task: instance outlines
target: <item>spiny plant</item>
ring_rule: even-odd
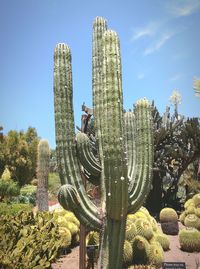
[[[145,98],[137,101],[133,111],[124,112],[123,105],[121,62],[119,39],[115,31],[107,30],[107,23],[105,19],[97,17],[93,25],[93,51],[92,72],[93,104],[95,131],[98,147],[98,158],[94,156],[90,149],[83,149],[82,159],[83,170],[78,158],[77,147],[79,140],[85,134],[79,134],[76,144],[72,98],[73,94],[72,87],[71,52],[69,46],[63,43],[56,46],[54,54],[54,92],[56,139],[58,164],[62,186],[61,186],[58,197],[60,204],[66,209],[71,209],[79,219],[87,228],[102,232],[99,268],[116,269],[122,269],[123,251],[127,213],[137,211],[145,200],[151,185],[153,154],[152,123],[152,106]],[[87,174],[87,178],[98,180],[101,185],[101,206],[97,208],[88,197],[82,182],[82,173]]]
[[[39,144],[38,145],[38,149],[37,168],[37,177],[38,181],[37,192],[37,200],[38,210],[41,211],[48,211],[48,182],[49,166],[50,150],[49,145],[47,140],[40,140]]]

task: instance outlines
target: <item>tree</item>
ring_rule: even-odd
[[[7,165],[11,173],[13,179],[18,182],[20,186],[29,183],[36,174],[36,164],[37,150],[37,146],[39,139],[37,133],[35,129],[30,127],[25,134],[23,131],[18,132],[13,130],[9,131],[7,135],[4,135],[2,140],[0,140],[0,173],[2,173]]]
[[[191,163],[200,157],[200,121],[196,118],[186,119],[178,115],[178,119],[174,116],[170,117],[169,110],[161,117],[154,106],[154,158],[153,181],[153,186],[146,203],[149,210],[154,213],[158,213],[164,205],[170,206],[178,209],[179,204],[179,200],[177,196],[179,178],[188,166]],[[167,188],[163,187],[165,182],[167,186]]]
[[[1,177],[0,182],[0,201],[5,200],[7,203],[12,197],[17,196],[20,194],[20,189],[17,183],[12,180],[11,178],[11,174],[8,168],[5,168],[5,169]]]

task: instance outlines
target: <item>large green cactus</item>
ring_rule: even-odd
[[[123,112],[122,82],[120,48],[118,36],[114,31],[106,30],[107,26],[105,19],[97,17],[94,22],[93,29],[93,103],[95,126],[99,155],[97,159],[90,154],[86,139],[82,137],[77,137],[78,146],[76,147],[72,99],[72,86],[71,53],[69,47],[64,44],[58,44],[55,49],[54,58],[55,63],[54,68],[55,123],[56,127],[56,138],[58,162],[62,186],[59,193],[59,201],[64,208],[73,210],[76,215],[84,225],[94,230],[102,231],[102,237],[99,268],[122,269],[123,248],[125,235],[125,229],[127,213],[136,211],[143,203],[150,189],[153,154],[152,135],[151,104],[145,99],[139,100],[136,104],[133,112]],[[82,171],[78,157],[85,158],[80,162],[88,172],[100,178],[102,199],[101,208],[97,208],[87,196],[81,177]]]

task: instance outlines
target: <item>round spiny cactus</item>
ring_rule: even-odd
[[[187,206],[193,205],[194,207],[194,203],[192,199],[193,198],[189,199],[185,202],[184,207],[186,209],[189,207]]]
[[[92,231],[88,233],[86,237],[86,245],[99,245],[99,233],[95,231]]]
[[[167,235],[164,234],[160,232],[158,234],[157,232],[154,236],[156,241],[159,242],[163,249],[165,251],[169,250],[170,246],[170,241]]]
[[[164,222],[162,223],[167,222],[174,222],[178,221],[178,216],[176,212],[173,208],[163,208],[160,212],[160,221],[161,223]]]
[[[200,207],[196,207],[198,208],[195,208],[195,215],[200,218]]]
[[[133,240],[132,244],[133,252],[133,263],[136,264],[146,264],[148,260],[149,246],[149,242],[143,237],[139,235],[137,235]]]
[[[62,242],[61,246],[64,248],[68,248],[71,244],[72,237],[70,232],[69,229],[68,229],[65,227],[59,227],[59,232]]]
[[[193,227],[197,229],[200,229],[200,218],[199,218],[194,214],[189,214],[185,217],[184,221],[184,225],[187,227]]]
[[[142,206],[138,211],[143,213],[146,217],[148,219],[148,221],[151,216],[149,213],[149,212],[146,208]]]
[[[137,216],[134,214],[128,214],[127,217],[127,221],[135,222],[137,220]]]
[[[200,193],[196,194],[195,194],[192,199],[195,206],[195,207],[199,207],[200,205]]]
[[[79,227],[80,227],[80,222],[79,221],[75,216],[73,212],[69,211],[63,211],[65,212],[64,217],[66,220],[66,221],[71,222],[75,224]]]
[[[182,224],[184,224],[184,221],[186,216],[186,212],[184,211],[180,214],[179,219]]]
[[[92,231],[88,233],[86,237],[86,243],[87,247],[89,245],[99,245],[99,233],[94,231]],[[93,253],[91,253],[88,249],[87,251],[87,255],[89,259],[93,259],[94,257],[95,261],[97,261],[99,254],[99,250],[97,249],[96,248],[94,252],[94,256],[93,258]]]
[[[196,229],[191,227],[187,227],[180,230],[179,235],[179,240],[180,246],[183,251],[191,252],[200,251],[200,232]]]
[[[142,219],[147,219],[147,217],[146,212],[141,211],[143,210],[138,210],[135,214],[135,216],[138,220],[139,218]]]
[[[126,266],[131,264],[132,263],[133,255],[133,251],[131,243],[129,241],[125,240],[124,244],[123,255],[123,264],[126,265]]]
[[[195,210],[195,206],[191,204],[192,205],[190,205],[186,208],[185,213],[186,215],[190,214],[194,214]]]
[[[137,234],[142,236],[146,238],[148,240],[150,240],[153,236],[153,230],[151,225],[149,221],[145,219],[138,219],[135,223],[137,230]]]
[[[154,218],[150,216],[149,221],[152,226],[153,232],[156,232],[158,229],[158,225],[155,219],[156,218]]]
[[[125,233],[126,240],[130,241],[128,242],[132,242],[132,241],[137,234],[137,229],[135,224],[133,223],[129,223],[131,224],[127,224],[126,227],[126,235]]]
[[[148,262],[153,265],[154,265],[159,268],[161,267],[162,263],[164,260],[164,254],[162,246],[157,242],[153,242],[152,244],[151,242],[149,249]]]

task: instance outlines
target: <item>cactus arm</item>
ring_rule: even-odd
[[[134,111],[136,120],[135,131],[136,133],[135,138],[137,147],[136,150],[136,165],[135,178],[132,178],[133,183],[131,184],[132,188],[129,191],[129,207],[128,211],[131,212],[136,211],[144,202],[150,190],[151,184],[152,173],[153,157],[153,137],[152,114],[152,110],[151,106],[147,100],[141,98],[137,103]]]
[[[102,72],[103,78],[103,98],[102,111],[104,120],[101,125],[102,137],[103,162],[106,192],[106,205],[107,221],[105,229],[108,236],[106,240],[108,240],[109,262],[108,260],[109,269],[116,268],[114,269],[122,268],[122,259],[123,247],[125,232],[124,226],[126,221],[127,208],[128,202],[128,182],[127,175],[126,156],[124,150],[124,134],[123,111],[122,85],[121,76],[121,69],[120,48],[118,36],[114,31],[109,30],[104,33],[102,40],[103,46],[103,68]]]
[[[135,138],[136,140],[135,133],[135,116],[133,112],[129,111],[124,113],[125,131],[126,146],[128,163],[128,173],[129,185],[128,189],[131,190],[133,187],[134,179],[136,171],[135,166],[136,168],[136,153]]]
[[[91,215],[98,217],[100,213],[95,205],[91,201],[88,197],[84,188],[80,174],[80,168],[77,161],[76,156],[75,131],[74,124],[74,120],[72,100],[72,82],[71,59],[71,54],[70,50],[68,46],[64,44],[58,44],[55,49],[54,58],[55,63],[54,68],[54,98],[55,113],[56,135],[56,140],[58,161],[61,180],[61,184],[70,184],[75,187],[79,195],[80,199],[80,208],[87,209],[86,212],[87,214],[89,211],[88,220]]]
[[[91,174],[85,169],[84,169],[83,173],[84,171],[84,176],[86,177],[87,181],[88,181],[94,185],[97,186],[99,186],[100,182],[100,176],[95,177],[95,176]]]
[[[102,124],[102,136],[103,156],[103,160],[105,172],[106,198],[107,200],[107,214],[113,219],[119,220],[126,215],[127,204],[127,175],[126,156],[124,151],[123,116],[123,102],[122,97],[121,74],[121,68],[120,55],[119,40],[116,33],[113,31],[109,30],[104,33],[103,40],[103,80],[103,86],[104,90],[103,97],[103,115],[104,121]]]
[[[100,17],[96,17],[93,24],[92,50],[92,84],[93,106],[93,113],[95,121],[95,129],[98,147],[99,149],[99,154],[101,165],[102,171],[100,180],[101,182],[101,194],[102,211],[105,212],[105,203],[104,203],[106,199],[105,194],[104,169],[102,161],[103,156],[101,132],[101,127],[103,119],[102,116],[102,107],[103,101],[102,97],[103,93],[102,82],[103,77],[102,76],[102,67],[103,63],[102,50],[102,38],[104,33],[107,29],[107,22],[104,18]]]
[[[102,224],[98,217],[92,215],[90,211],[85,207],[81,204],[81,200],[79,195],[75,188],[71,185],[67,184],[63,185],[62,185],[59,191],[58,198],[59,203],[63,206],[63,208],[67,210],[70,208],[78,218],[82,224],[83,223],[84,223],[86,227],[92,230],[100,231]]]
[[[101,169],[101,167],[98,161],[93,154],[91,149],[90,140],[86,134],[84,133],[77,133],[76,138],[77,145],[77,149],[79,160],[80,162],[87,171],[89,173],[95,177],[97,178],[100,177]]]
[[[93,112],[95,120],[95,126],[97,138],[99,141],[100,147],[101,145],[101,134],[102,112],[102,93],[103,95],[102,83],[102,37],[104,33],[107,29],[107,22],[104,18],[100,17],[96,17],[93,24],[93,37],[92,58],[92,79],[93,101]]]

